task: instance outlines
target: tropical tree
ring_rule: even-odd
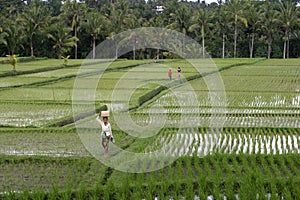
[[[289,1],[285,0],[287,1],[281,1],[279,2],[280,20],[281,25],[284,29],[284,39],[283,58],[289,58],[289,56],[290,36],[293,28],[295,27],[298,18],[297,13],[298,8],[296,6],[296,2]]]
[[[271,58],[272,48],[272,43],[273,43],[276,32],[278,32],[279,13],[278,12],[274,7],[274,3],[269,1],[266,1],[262,7],[262,11],[263,15],[262,19],[262,25],[261,27],[264,34],[266,35],[267,39],[268,48],[267,49],[267,58],[269,59]]]
[[[23,48],[23,46],[21,42],[24,37],[22,34],[21,26],[20,25],[16,20],[12,19],[6,19],[5,22],[3,29],[4,32],[2,36],[3,38],[2,37],[3,42],[6,46],[10,55],[12,55],[16,53],[17,49],[22,48]]]
[[[39,1],[35,1],[31,3],[30,2],[29,6],[26,6],[24,11],[19,15],[18,19],[21,23],[23,27],[23,30],[25,34],[28,38],[30,49],[31,55],[33,58],[34,54],[34,43],[33,45],[34,36],[41,28],[46,27],[50,18],[49,11],[48,11],[46,6],[42,6],[40,2]]]
[[[122,1],[119,2],[110,4],[110,9],[106,11],[110,11],[110,13],[106,13],[111,23],[109,29],[110,29],[109,33],[109,37],[114,41],[115,39],[115,35],[121,32],[126,30],[127,25],[130,20],[129,18],[133,18],[132,11],[129,7],[129,6],[128,2]],[[117,59],[118,55],[119,44],[117,44],[116,42],[115,46],[116,46],[115,56]]]
[[[86,11],[86,4],[77,2],[77,0],[72,0],[74,1],[68,0],[67,0],[61,8],[62,12],[63,12],[62,15],[64,18],[67,17],[71,17],[71,28],[74,33],[74,38],[78,38],[77,35],[78,28],[78,24],[80,19],[80,17],[84,16],[84,14]],[[78,52],[77,45],[77,41],[80,39],[78,39],[75,41],[76,45],[74,45],[75,49],[74,57],[77,59]]]
[[[252,58],[253,58],[254,50],[255,38],[257,35],[257,33],[260,28],[262,19],[263,19],[263,14],[262,9],[259,9],[260,4],[254,2],[250,2],[249,5],[249,7],[245,10],[245,14],[248,24],[248,31],[250,40],[249,41],[249,57]]]
[[[165,27],[166,21],[167,23],[167,18],[161,13],[154,16],[154,17],[149,19],[148,22],[148,26],[158,27],[162,28]],[[158,35],[157,40],[157,45],[161,44],[162,40],[161,42],[161,37],[163,33],[161,33],[157,32],[156,34]],[[160,54],[160,50],[158,47],[155,54],[157,60],[158,58],[159,60]]]
[[[111,5],[111,13],[109,16],[109,18],[111,22],[111,35],[114,35],[126,30],[128,23],[129,25],[128,21],[132,19],[130,18],[136,17],[130,13],[132,13],[132,11],[129,7],[129,6],[128,2],[124,1],[120,1],[120,2],[112,4]]]
[[[98,37],[104,36],[107,32],[108,23],[109,23],[108,19],[103,15],[96,10],[95,9],[91,9],[86,15],[84,21],[83,21],[81,26],[92,38],[92,42],[93,52],[92,56],[93,60],[95,58],[96,40],[100,38]]]
[[[213,17],[213,15],[210,9],[209,8],[201,7],[195,10],[192,18],[192,22],[193,24],[189,27],[189,31],[193,32],[197,35],[200,35],[197,33],[200,33],[202,42],[202,56],[205,57],[205,37],[207,29],[212,25],[211,21]]]
[[[169,4],[173,7],[171,8],[176,8],[178,9],[174,9],[174,11],[170,13],[170,16],[169,25],[167,25],[167,29],[168,28],[179,31],[180,32],[186,35],[188,31],[190,24],[190,19],[191,19],[190,15],[190,11],[191,11],[187,5],[182,3],[183,4],[180,4],[177,2],[173,4]]]
[[[177,2],[173,2],[173,4],[169,4],[168,6],[171,6],[171,10],[173,8],[178,8],[171,12],[170,14],[169,25],[167,25],[167,28],[178,31],[186,35],[189,29],[191,20],[189,13],[191,13],[191,10],[186,3],[182,3],[180,4]],[[184,37],[181,37],[182,41],[181,42],[182,44],[181,51],[183,54],[183,50],[185,47],[185,42]]]
[[[63,20],[59,20],[58,22],[53,24],[51,28],[52,32],[53,33],[49,33],[48,36],[53,42],[53,44],[52,48],[56,50],[57,52],[57,57],[60,58],[65,54],[68,52],[69,48],[73,47],[77,45],[78,38],[77,38],[71,34],[72,30],[71,28],[65,26],[65,24],[61,21]]]
[[[7,35],[7,33],[5,32],[3,32],[3,28],[1,26],[2,25],[4,24],[1,24],[0,27],[0,44],[8,45],[7,44],[7,42],[5,38]],[[2,17],[1,20],[3,23],[4,19]]]
[[[231,15],[233,21],[234,33],[234,58],[236,58],[237,54],[237,48],[238,30],[238,26],[240,25],[237,23],[241,21],[244,25],[246,28],[248,25],[246,18],[243,17],[244,5],[242,1],[240,0],[230,0],[225,3],[226,9],[229,15]]]
[[[226,41],[230,32],[230,27],[231,27],[229,14],[226,10],[226,8],[220,1],[216,12],[216,26],[214,30],[216,31],[216,35],[220,35],[222,42],[222,58],[225,58],[225,55]]]

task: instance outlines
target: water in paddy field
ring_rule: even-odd
[[[230,134],[207,133],[180,133],[170,134],[170,133],[166,136],[161,136],[157,139],[155,144],[148,147],[145,151],[148,152],[152,152],[157,150],[156,147],[162,148],[166,155],[180,156],[193,155],[204,156],[209,154],[218,153],[229,153],[238,154],[242,153],[247,154],[280,154],[293,153],[300,154],[300,143],[299,145],[300,138],[300,134],[289,134],[285,135],[273,134],[269,135],[265,134],[229,133]]]
[[[299,95],[292,95],[288,98],[275,95],[270,97],[255,96],[243,102],[238,99],[238,106],[227,108],[225,112],[219,112],[218,107],[212,108],[205,104],[197,107],[184,105],[178,106],[171,105],[176,99],[168,93],[156,101],[156,103],[165,105],[164,110],[160,108],[151,107],[151,110],[146,108],[138,111],[133,116],[134,121],[142,126],[151,124],[156,122],[152,119],[167,115],[164,127],[176,127],[176,130],[159,134],[156,139],[154,144],[148,146],[144,151],[148,153],[157,151],[162,149],[166,155],[179,156],[193,156],[191,155],[203,156],[214,153],[245,154],[284,154],[291,153],[300,154],[300,135],[299,131],[300,125],[300,99]],[[220,131],[199,131],[198,128],[205,127],[216,127],[211,121],[222,121],[222,126],[218,126]],[[209,102],[206,98],[201,102]],[[184,126],[178,126],[183,121]],[[144,117],[146,112],[150,116]],[[223,130],[222,127],[231,127]],[[290,127],[292,131],[285,131],[289,129]]]

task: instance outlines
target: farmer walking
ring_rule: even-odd
[[[181,68],[179,66],[177,70],[178,74],[178,80],[180,80],[181,76]]]
[[[172,78],[172,69],[170,68],[168,72],[169,79],[171,82]]]
[[[114,142],[114,138],[113,137],[110,123],[108,121],[108,116],[103,116],[103,120],[101,120],[101,112],[100,112],[96,119],[100,124],[102,128],[101,135],[102,141],[102,145],[104,149],[104,155],[106,156],[108,153],[109,141],[110,139],[113,143]]]

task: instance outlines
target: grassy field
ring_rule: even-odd
[[[271,59],[232,59],[196,60],[192,61],[201,67],[197,69],[185,60],[161,60],[157,62],[150,60],[116,60],[103,72],[109,60],[70,60],[67,66],[63,65],[62,60],[46,59],[19,62],[16,74],[11,73],[11,67],[4,62],[0,63],[0,199],[134,199],[153,199],[157,196],[161,199],[237,199],[300,199],[300,59]],[[157,126],[163,121],[163,127],[155,136],[148,138],[136,138],[130,135],[120,126],[115,115],[110,118],[117,146],[130,152],[147,153],[163,150],[166,155],[179,157],[174,163],[157,171],[142,173],[127,173],[116,170],[101,163],[86,149],[77,133],[73,120],[73,115],[78,118],[76,123],[89,134],[99,135],[99,128],[94,128],[96,113],[90,105],[98,109],[105,104],[119,114],[128,113],[135,124],[142,129],[148,125]],[[76,105],[72,105],[74,90],[83,95],[76,100]],[[169,81],[167,75],[168,68],[173,68],[173,80]],[[177,80],[177,66],[182,68],[182,80]],[[214,87],[220,83],[214,81],[219,74],[222,79],[222,87]],[[82,63],[85,63],[84,69],[78,73]],[[85,95],[87,91],[95,95],[90,97]],[[78,80],[80,84],[73,88]],[[76,106],[76,113],[71,107]],[[90,91],[93,83],[95,89]]]

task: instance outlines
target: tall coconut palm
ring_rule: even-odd
[[[263,13],[261,9],[259,9],[259,5],[261,5],[254,2],[249,2],[249,7],[245,10],[245,14],[248,24],[249,35],[250,39],[249,44],[249,57],[252,58],[253,58],[254,48],[255,41],[255,37],[257,34],[257,32],[261,25],[261,22],[263,18]]]
[[[129,7],[129,6],[128,2],[122,1],[110,5],[111,7],[111,12],[109,16],[109,19],[111,23],[110,26],[109,37],[113,40],[115,40],[115,35],[125,30],[126,30],[126,25],[128,22],[128,20],[126,19],[133,17],[131,14],[131,10]],[[119,57],[118,56],[118,49],[119,47],[117,43],[116,45],[115,58]]]
[[[77,37],[78,25],[81,15],[83,17],[86,10],[86,4],[77,2],[77,0],[72,0],[74,1],[68,0],[67,0],[61,8],[61,9],[63,12],[62,16],[67,17],[71,17],[71,27],[73,32],[74,30],[74,38],[79,38]],[[78,51],[77,47],[77,41],[80,39],[78,39],[75,41],[76,45],[73,47],[75,47],[75,51],[74,56],[76,60],[77,58]]]
[[[2,25],[4,24],[1,24],[0,26],[0,45],[1,44],[7,45],[7,42],[5,38],[7,35],[7,33],[3,31],[3,28],[1,26]],[[1,20],[3,23],[4,19],[2,17]]]
[[[213,17],[213,14],[209,8],[204,8],[202,7],[195,10],[194,13],[192,17],[192,23],[193,23],[189,28],[190,31],[196,33],[197,36],[199,32],[200,32],[202,43],[202,56],[204,59],[205,55],[205,37],[207,29],[212,25],[211,21]]]
[[[134,15],[128,15],[130,16],[125,19],[126,28],[127,26],[130,29],[134,29],[140,27],[143,23],[144,19],[143,18],[139,18],[139,19]],[[136,30],[132,30],[132,32],[129,37],[128,40],[129,38],[132,42],[133,59],[135,60],[136,58],[136,51],[137,47],[139,44],[139,35],[134,31]]]
[[[177,8],[172,12],[170,14],[170,18],[169,25],[167,25],[167,28],[178,31],[186,35],[189,29],[190,24],[191,20],[191,16],[190,15],[191,11],[190,7],[188,7],[186,3],[180,3],[180,4],[177,2],[173,4],[168,5],[173,7],[170,8]],[[185,46],[185,42],[184,37],[180,38],[182,39],[181,43],[182,43],[181,49],[181,53],[183,54],[183,50]]]
[[[233,20],[234,32],[234,58],[236,58],[237,54],[237,48],[238,30],[239,22],[241,21],[244,25],[246,28],[248,25],[246,18],[243,17],[244,5],[242,1],[240,0],[228,0],[225,5],[227,10],[228,14],[230,14]]]
[[[170,24],[166,27],[178,31],[184,34],[187,34],[188,28],[189,30],[191,16],[190,15],[190,11],[189,7],[185,4],[182,3],[180,4],[171,5],[175,8],[174,10],[171,14],[170,12]],[[178,7],[175,7],[176,6]]]
[[[3,27],[4,35],[2,36],[3,38],[4,43],[6,46],[10,54],[12,55],[16,53],[17,49],[22,48],[23,48],[23,46],[21,42],[24,37],[24,36],[22,33],[21,27],[19,23],[16,20],[12,19],[6,19]]]
[[[125,30],[126,30],[126,26],[128,18],[132,18],[133,17],[131,14],[132,12],[129,6],[128,2],[122,1],[121,2],[115,3],[111,5],[111,9],[112,11],[110,17],[110,18],[112,25],[112,31],[115,34],[119,33]]]
[[[289,58],[289,45],[291,32],[297,22],[298,16],[298,11],[297,11],[299,7],[296,7],[296,2],[288,1],[281,1],[279,2],[280,14],[280,20],[281,24],[284,29],[284,41],[283,58]]]
[[[227,36],[230,32],[230,29],[231,27],[229,14],[226,10],[226,7],[222,5],[222,4],[220,1],[219,3],[216,14],[216,21],[217,19],[216,27],[217,31],[222,35],[220,35],[222,39],[222,58],[225,58],[225,49]]]
[[[42,6],[38,1],[33,1],[35,2],[30,3],[30,5],[25,7],[25,9],[22,13],[18,18],[18,19],[21,23],[25,34],[28,38],[30,48],[31,56],[34,56],[34,49],[33,42],[34,36],[39,30],[47,25],[50,18],[49,11],[48,11],[46,6]]]
[[[63,55],[64,54],[68,52],[68,48],[73,47],[77,45],[78,38],[77,38],[71,34],[72,30],[71,28],[65,26],[61,20],[57,21],[59,22],[53,24],[51,28],[52,32],[53,33],[49,33],[48,36],[53,42],[53,44],[52,48],[56,50],[57,52],[58,58],[61,58]]]
[[[149,20],[149,26],[158,27],[163,28],[165,26],[167,19],[161,14],[157,14],[159,15],[156,15],[152,18]],[[158,47],[159,45],[160,47],[160,43],[161,45],[163,41],[161,41],[162,35],[163,34],[165,33],[157,32],[157,36],[158,36],[156,42]],[[156,53],[156,59],[158,60],[160,57],[160,50],[161,49],[157,48]]]
[[[264,34],[266,35],[267,39],[268,46],[267,51],[267,58],[270,59],[271,57],[272,49],[272,45],[276,32],[278,32],[279,17],[279,13],[278,12],[274,7],[274,3],[268,0],[264,3],[262,8],[263,18],[261,27]]]
[[[93,49],[92,58],[95,59],[96,40],[102,35],[105,35],[107,32],[108,23],[108,19],[103,15],[96,10],[93,9],[88,12],[87,13],[83,22],[82,23],[81,27],[86,30],[86,31],[92,38],[92,43]]]

